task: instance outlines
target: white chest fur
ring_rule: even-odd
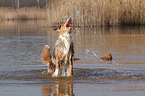
[[[68,53],[70,46],[70,45],[72,41],[72,37],[69,33],[65,33],[65,34],[59,36],[60,39],[62,39],[65,45],[64,53]]]

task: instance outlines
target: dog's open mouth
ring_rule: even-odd
[[[69,20],[68,20],[66,25],[67,29],[71,29],[71,27],[72,21],[70,17]]]

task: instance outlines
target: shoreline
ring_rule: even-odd
[[[47,10],[45,9],[38,9],[35,7],[24,7],[19,9],[19,10],[11,8],[12,7],[0,7],[0,21],[5,20],[47,20]]]
[[[44,28],[54,27],[55,28],[59,27],[61,25],[58,23],[51,23],[53,24],[48,23],[48,20],[46,19],[3,19],[1,20],[0,18],[0,22],[29,22],[33,21],[31,22],[36,21],[37,22],[41,21],[40,25],[41,24],[42,24],[41,27]],[[74,27],[83,28],[88,27],[88,28],[103,27],[109,27],[107,28],[112,27],[145,27],[145,24],[139,24],[131,25],[133,24],[129,25],[131,24],[127,25],[116,24],[112,25],[99,25],[99,24],[95,26],[87,25],[83,26],[85,25],[78,25],[80,26],[72,24],[73,29]]]

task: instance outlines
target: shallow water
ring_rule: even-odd
[[[65,95],[88,96],[133,96],[139,95],[140,96],[144,96],[145,92],[145,27],[114,27],[108,28],[104,27],[90,28],[89,27],[81,28],[76,27],[72,29],[73,38],[75,47],[75,57],[80,57],[80,60],[74,62],[74,77],[66,77],[52,78],[47,72],[47,66],[43,64],[40,59],[41,50],[46,43],[51,47],[51,53],[54,47],[54,44],[58,37],[58,33],[54,31],[52,27],[46,27],[47,21],[0,21],[0,83],[0,96],[47,96],[54,95],[61,96]],[[99,59],[102,56],[107,53],[112,53],[113,57],[113,62],[105,62]]]

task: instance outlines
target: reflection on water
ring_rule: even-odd
[[[145,77],[145,26],[137,27],[115,27],[108,28],[104,27],[90,28],[81,28],[76,27],[72,29],[73,38],[75,47],[75,57],[79,57],[80,60],[74,62],[74,76],[70,78],[66,77],[53,78],[48,74],[46,72],[47,66],[41,63],[40,57],[41,51],[44,45],[47,44],[51,47],[51,53],[53,49],[55,42],[57,39],[59,34],[50,27],[46,27],[47,22],[45,21],[0,21],[0,67],[0,85],[3,87],[0,87],[0,95],[10,95],[14,96],[17,94],[21,94],[25,96],[29,94],[30,96],[41,94],[44,96],[56,95],[57,96],[70,95],[70,96],[74,95],[78,96],[83,95],[92,95],[105,96],[109,94],[111,96],[121,96],[125,95],[132,96],[132,94],[137,95],[143,96],[145,87],[144,88],[145,82],[144,83]],[[113,62],[107,63],[99,59],[102,56],[107,53],[111,53],[113,57]],[[35,94],[28,93],[21,91],[16,91],[21,89],[28,91],[34,91]],[[123,92],[125,92],[131,93],[129,94]]]
[[[56,79],[55,82],[53,86],[52,86],[49,84],[43,85],[42,88],[42,92],[43,96],[51,96],[49,95],[58,96],[75,96],[73,92],[73,83],[71,79],[70,80],[66,80],[70,78],[65,79],[67,78],[61,78],[60,80],[60,77],[57,81]]]

